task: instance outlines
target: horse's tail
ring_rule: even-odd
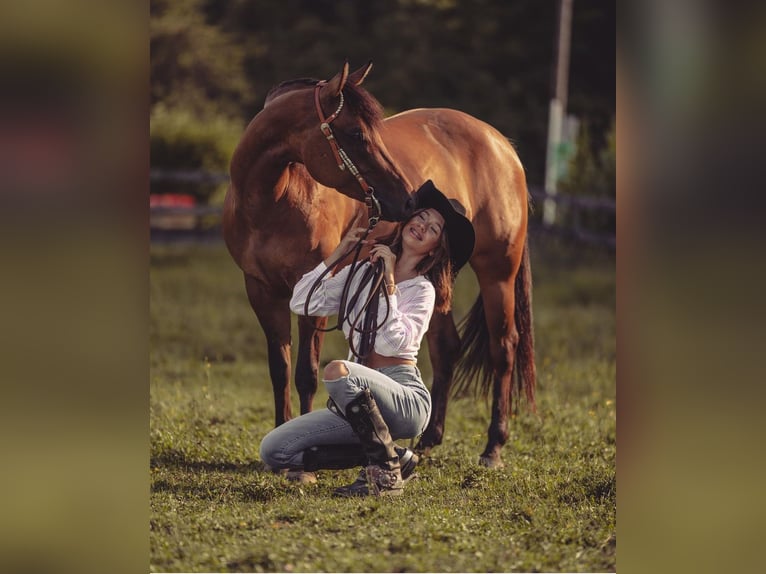
[[[488,397],[493,384],[493,368],[490,350],[490,340],[481,293],[469,312],[458,326],[461,337],[459,360],[456,365],[454,392],[457,396],[473,388],[477,394]],[[534,338],[532,312],[532,282],[528,243],[526,239],[521,264],[515,280],[515,304],[514,319],[519,338],[516,349],[513,372],[514,387],[517,398],[523,391],[533,412],[536,411],[535,396],[536,374],[534,350]]]
[[[535,390],[536,386],[536,375],[532,302],[532,279],[528,239],[525,237],[525,244],[520,268],[515,281],[515,307],[514,317],[517,331],[519,335],[514,366],[514,376],[518,393],[520,396],[522,388],[532,412],[536,412]]]

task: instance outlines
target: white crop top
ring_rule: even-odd
[[[395,294],[389,296],[390,309],[388,313],[388,318],[376,333],[374,351],[384,356],[416,360],[422,339],[428,328],[435,304],[435,290],[433,284],[425,277],[420,275],[396,284]],[[351,268],[350,264],[340,270],[336,275],[326,274],[312,295],[308,314],[312,316],[329,316],[338,314],[343,286]],[[291,310],[296,314],[304,315],[305,302],[312,285],[327,267],[322,261],[318,266],[304,275],[295,286],[290,303]],[[358,299],[355,308],[347,310],[350,320],[354,321],[358,317],[359,310],[369,294],[370,284]],[[358,290],[365,267],[371,264],[367,262],[358,267],[350,287],[350,293],[354,293]],[[378,309],[378,325],[386,315],[386,304],[382,294]],[[347,340],[351,329],[347,320],[342,327]],[[359,347],[360,334],[355,332],[353,341],[355,348]]]

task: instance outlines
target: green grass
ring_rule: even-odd
[[[262,331],[248,305],[241,276],[222,245],[151,246],[151,397],[150,401],[151,475],[150,569],[159,572],[372,572],[611,571],[616,570],[615,317],[615,256],[538,238],[533,244],[534,304],[538,370],[538,416],[523,413],[512,420],[510,437],[503,451],[506,468],[491,471],[476,464],[485,440],[490,406],[482,399],[459,398],[450,402],[445,440],[419,468],[420,478],[409,484],[404,496],[397,500],[333,499],[331,490],[354,479],[357,470],[320,472],[317,485],[296,485],[264,470],[258,456],[259,441],[273,426],[273,405]],[[460,276],[455,306],[458,318],[468,309],[477,292],[471,271]],[[343,340],[337,333],[329,335],[322,355],[324,362],[346,354]],[[428,384],[430,373],[426,351],[420,360]],[[322,405],[327,396],[321,388],[314,404]],[[293,411],[298,412],[297,397],[292,397]]]

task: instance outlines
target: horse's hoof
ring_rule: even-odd
[[[432,448],[441,444],[441,438],[437,438],[429,436],[425,433],[418,442],[414,450],[419,454],[423,454],[427,455],[431,450]]]
[[[501,469],[505,466],[502,460],[499,456],[494,457],[490,456],[482,455],[479,459],[479,465],[492,469]]]
[[[429,457],[430,453],[432,447],[428,446],[424,446],[419,443],[412,449],[416,454],[422,458]]]

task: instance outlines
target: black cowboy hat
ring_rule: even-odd
[[[422,209],[429,208],[434,209],[440,213],[444,219],[453,271],[455,274],[468,260],[472,254],[475,242],[475,233],[472,223],[465,215],[466,211],[463,205],[456,199],[449,199],[435,186],[431,180],[427,180],[414,194],[416,209]]]

